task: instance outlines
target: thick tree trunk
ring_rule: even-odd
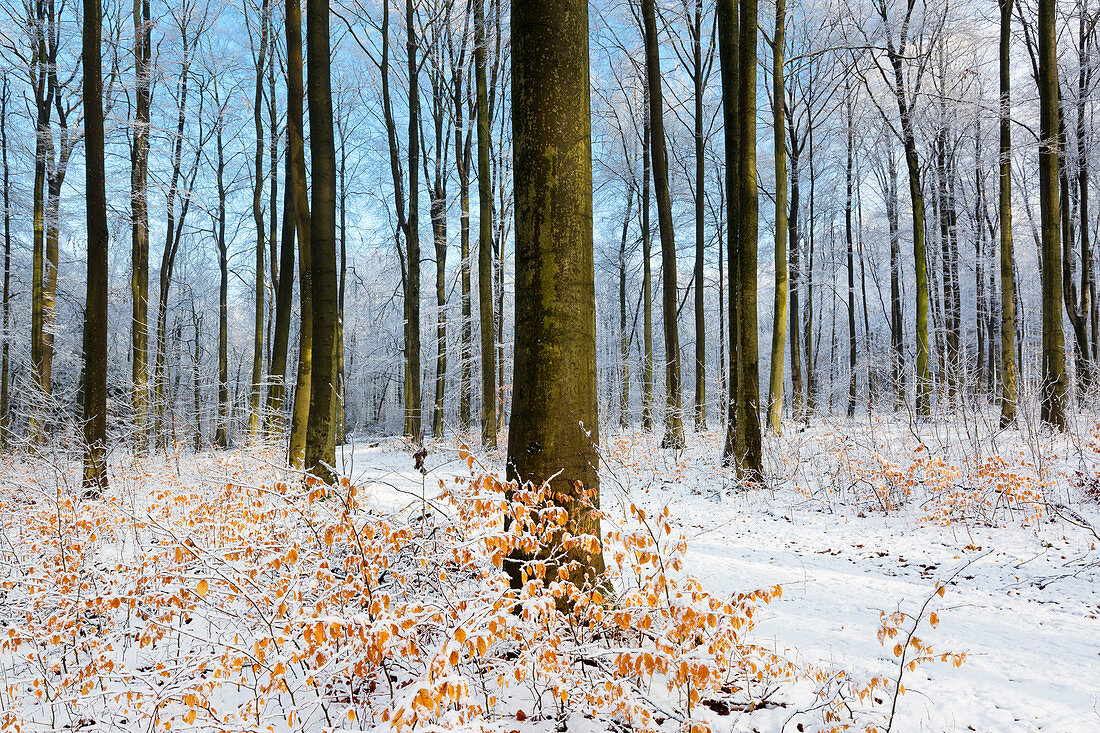
[[[516,323],[514,391],[508,441],[508,479],[538,486],[548,482],[555,496],[563,496],[570,533],[600,538],[596,361],[596,347],[587,0],[529,0],[512,5],[513,99],[512,118],[515,162],[516,242]],[[604,571],[602,548],[592,552],[579,546],[561,550],[567,577],[579,586],[595,584]],[[522,586],[523,556],[514,553],[506,566],[514,589]],[[558,578],[558,568],[551,568],[545,578]]]
[[[662,447],[680,449],[686,446],[682,421],[681,368],[677,315],[678,297],[674,223],[672,217],[667,154],[663,121],[663,97],[654,0],[642,0],[642,12],[645,29],[646,61],[654,184],[657,202],[662,255],[662,294],[666,379],[665,434],[662,440]]]
[[[757,283],[758,198],[755,143],[757,128],[757,49],[758,15],[757,0],[741,0],[740,7],[738,54],[738,135],[742,144],[738,146],[738,217],[738,236],[739,364],[737,433],[739,440],[738,464],[745,479],[753,483],[763,484],[763,461],[759,405]]]
[[[83,341],[84,376],[83,391],[84,437],[85,441],[83,484],[86,493],[98,495],[107,488],[107,384],[108,248],[109,244],[104,153],[105,149],[101,52],[101,26],[102,12],[100,0],[83,0],[83,94],[86,158],[85,166],[88,251],[87,287]]]
[[[336,350],[339,326],[338,285],[336,258],[336,168],[330,68],[329,4],[324,0],[307,0],[306,38],[308,75],[308,97],[312,183],[311,190],[311,221],[310,240],[313,295],[313,364],[304,467],[326,483],[334,483],[336,402],[339,398],[336,369]]]
[[[1061,291],[1062,267],[1060,240],[1059,183],[1058,78],[1054,1],[1040,0],[1038,17],[1039,57],[1040,128],[1039,162],[1042,248],[1042,341],[1043,363],[1041,391],[1041,420],[1059,431],[1066,428],[1065,400],[1067,392]]]

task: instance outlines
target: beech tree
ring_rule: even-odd
[[[107,365],[108,257],[109,239],[104,152],[105,146],[101,50],[102,16],[100,0],[84,0],[82,38],[83,92],[86,156],[85,167],[85,184],[88,248],[88,269],[83,341],[84,373],[83,391],[84,409],[84,464],[83,485],[86,493],[97,495],[107,488]]]
[[[647,84],[649,105],[650,143],[654,185],[657,201],[662,257],[662,297],[665,349],[666,396],[665,407],[665,432],[661,445],[666,448],[681,449],[686,445],[682,420],[681,369],[677,311],[678,289],[674,227],[669,180],[668,160],[663,119],[663,95],[654,0],[641,0],[641,10],[645,34]]]
[[[567,529],[574,535],[589,534],[601,540],[599,514],[599,442],[596,381],[596,319],[594,287],[592,173],[587,1],[583,0],[534,0],[512,4],[512,126],[514,131],[516,226],[516,342],[511,423],[509,427],[507,470],[509,479],[538,486],[548,484],[555,497],[561,496],[568,515]],[[569,578],[579,584],[596,580],[604,571],[603,550],[592,553],[582,545],[563,550],[559,562],[570,563]],[[513,556],[506,565],[513,587],[520,587],[523,557]],[[547,578],[557,578],[555,570],[547,570]]]
[[[336,262],[336,160],[333,126],[333,111],[331,87],[329,4],[321,0],[307,0],[306,41],[307,53],[311,167],[310,242],[313,297],[312,310],[313,367],[311,377],[310,403],[304,467],[326,483],[334,482],[337,393],[336,368],[336,342],[339,328],[338,289]]]

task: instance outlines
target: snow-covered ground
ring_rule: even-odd
[[[1100,426],[1087,422],[1066,437],[1029,429],[1002,432],[966,416],[913,428],[899,420],[822,422],[765,439],[768,488],[744,490],[721,465],[722,435],[716,431],[691,435],[686,452],[659,450],[656,437],[637,433],[603,435],[601,485],[605,532],[630,526],[632,504],[654,517],[665,510],[688,541],[681,575],[693,575],[716,597],[780,584],[782,596],[758,607],[751,641],[803,666],[848,671],[854,680],[903,680],[893,731],[1100,731]],[[359,438],[339,453],[340,468],[357,490],[354,507],[298,485],[278,467],[275,454],[228,453],[135,460],[116,455],[111,497],[83,502],[57,463],[12,459],[0,466],[0,606],[10,644],[0,656],[0,722],[27,730],[201,730],[248,730],[252,719],[286,730],[372,729],[383,724],[369,692],[310,689],[308,677],[335,647],[314,625],[361,623],[361,599],[332,600],[348,578],[332,573],[354,522],[415,529],[420,506],[438,505],[441,488],[472,472],[456,438],[427,443],[426,474],[415,469],[411,448],[400,440]],[[808,689],[780,684],[763,709],[696,709],[692,716],[723,732],[816,730],[804,710]],[[880,639],[884,613],[917,613],[928,602],[916,631],[929,656],[966,653],[961,666],[935,659],[901,670],[892,637]],[[561,730],[561,721],[535,717],[530,699],[519,696],[493,706],[499,715],[484,723],[488,729],[540,733]],[[890,689],[878,688],[870,701],[854,702],[856,723],[884,725],[892,702]],[[442,654],[455,637],[459,613],[423,638]],[[248,705],[249,695],[267,700],[227,725],[211,727],[215,712]],[[473,472],[501,473],[503,451],[475,454]],[[606,730],[610,723],[575,715],[565,722],[569,731]],[[208,676],[220,664],[244,677],[216,691]],[[126,709],[117,696],[140,681],[146,701]],[[340,723],[307,700],[333,699]],[[299,694],[289,709],[281,691],[284,682]],[[419,672],[399,681],[414,693]],[[409,556],[419,572],[421,545]],[[63,678],[73,691],[48,688]],[[901,623],[901,641],[913,623]]]
[[[836,476],[836,462],[825,453],[909,455],[919,443],[904,426],[842,423],[767,441],[773,469],[783,455],[800,457],[799,466],[771,490],[744,492],[719,469],[722,436],[713,433],[695,437],[684,455],[658,450],[655,438],[640,435],[612,436],[604,450],[603,507],[613,516],[631,503],[655,511],[667,506],[689,540],[685,571],[698,576],[709,590],[724,594],[780,583],[785,593],[760,610],[755,633],[756,641],[808,662],[829,662],[862,675],[897,676],[897,659],[877,638],[881,611],[916,610],[935,590],[937,581],[958,573],[947,592],[933,604],[941,623],[921,636],[937,652],[966,652],[962,666],[930,662],[906,673],[894,731],[1100,731],[1100,539],[1087,528],[1044,511],[1039,518],[1025,517],[1027,509],[993,516],[996,522],[961,520],[946,524],[929,519],[928,497],[916,490],[906,505],[887,512],[868,509],[852,486],[827,486]],[[1036,440],[1016,431],[985,435],[984,442],[955,434],[956,428],[941,426],[922,435],[926,451],[950,459],[983,451],[1000,453],[1031,464],[1034,451],[1051,460],[1052,485],[1043,489],[1050,499],[1067,502],[1078,519],[1100,528],[1100,505],[1082,499],[1068,482],[1075,472],[1100,472],[1100,455],[1082,446],[1083,438]],[[373,488],[372,500],[384,511],[415,501],[424,487],[430,495],[436,479],[464,473],[453,443],[431,446],[426,479],[412,470],[412,458],[389,444],[347,450],[342,458],[354,481]],[[716,730],[766,730],[784,718],[758,713],[715,719]]]

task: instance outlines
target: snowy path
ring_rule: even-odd
[[[1038,587],[1044,580],[1072,572],[1074,554],[1083,555],[1090,546],[1079,533],[1061,537],[1061,527],[1051,525],[1039,536],[1028,530],[984,530],[979,542],[997,551],[972,553],[980,558],[963,572],[943,600],[937,599],[942,624],[919,634],[938,651],[967,651],[968,660],[961,668],[939,663],[923,665],[907,677],[899,714],[904,730],[941,731],[1100,731],[1100,567]],[[697,497],[690,501],[669,497],[674,514],[707,519],[712,528],[699,527],[689,545],[687,568],[715,590],[729,591],[777,583],[784,585],[784,596],[761,611],[756,635],[774,638],[781,651],[794,647],[807,660],[829,660],[849,669],[892,676],[897,669],[890,651],[878,644],[879,610],[914,609],[935,589],[935,579],[966,563],[948,528],[912,525],[875,518],[847,520],[816,512],[789,513],[794,521],[768,516],[771,512],[736,509],[736,499],[727,505],[700,507]]]

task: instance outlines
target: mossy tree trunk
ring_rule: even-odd
[[[330,64],[329,4],[324,0],[307,0],[306,36],[312,185],[311,190],[311,243],[313,298],[313,364],[309,416],[306,435],[305,468],[326,483],[334,482],[335,452],[336,402],[339,398],[336,369],[336,349],[339,325],[338,284],[336,257],[336,168]]]
[[[730,221],[738,221],[738,311],[739,345],[738,417],[736,426],[742,448],[738,455],[738,464],[745,479],[756,484],[763,481],[762,444],[759,408],[758,320],[757,307],[758,192],[756,162],[757,103],[757,54],[758,0],[741,0],[740,7],[738,54],[738,136],[742,144],[738,145],[738,216]]]
[[[540,485],[547,481],[555,494],[565,497],[569,532],[602,538],[597,514],[599,490],[590,104],[587,0],[530,0],[512,5],[512,119],[515,168],[516,242],[516,312],[514,390],[508,440],[508,479]],[[576,563],[569,577],[578,584],[595,580],[605,570],[602,549],[592,555],[580,547],[565,551],[566,560]],[[514,588],[521,582],[521,558],[513,556],[508,567]],[[590,505],[577,494],[582,486],[593,501]]]
[[[148,377],[149,222],[147,194],[151,96],[152,82],[150,71],[151,57],[151,9],[149,0],[133,0],[134,44],[135,104],[131,150],[131,262],[132,328],[131,339],[132,361],[132,396],[134,447],[139,455],[148,449],[149,392]]]

